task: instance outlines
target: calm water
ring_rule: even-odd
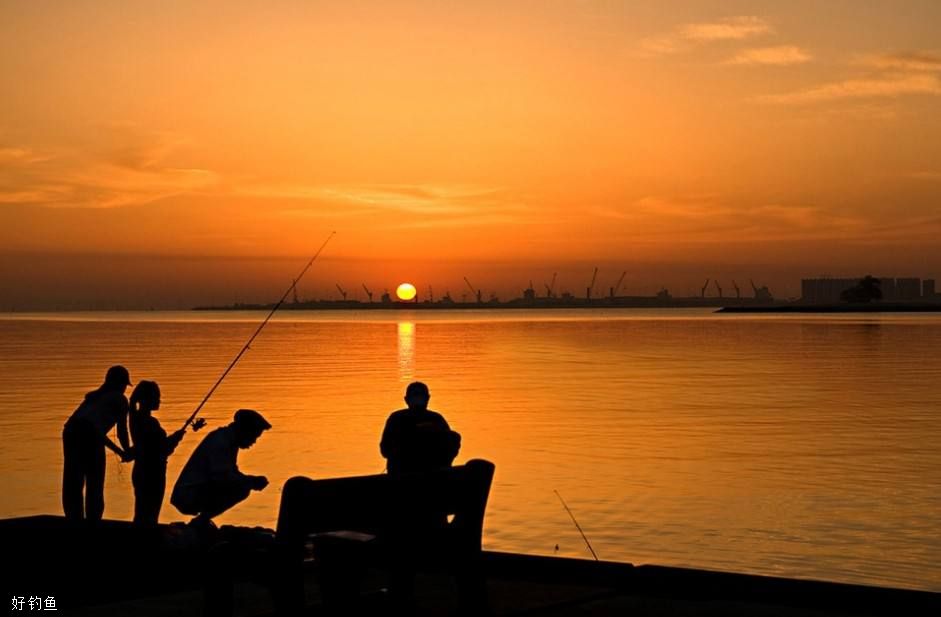
[[[698,311],[526,312],[454,312],[428,314],[284,313],[272,322],[205,408],[211,426],[224,425],[238,406],[259,408],[276,427],[240,458],[243,471],[268,474],[272,485],[220,519],[223,523],[275,525],[280,485],[293,474],[321,477],[382,472],[378,440],[387,413],[399,407],[405,383],[418,378],[431,386],[433,404],[464,437],[460,460],[479,456],[496,462],[497,474],[486,521],[485,546],[490,549],[587,557],[587,549],[552,490],[564,496],[602,559],[674,565],[941,590],[941,356],[941,317],[915,315],[875,317],[731,317]],[[260,313],[127,313],[0,317],[0,428],[5,439],[0,456],[0,516],[60,512],[61,425],[86,391],[96,387],[110,363],[127,364],[133,379],[155,378],[163,389],[162,423],[171,430],[183,422],[260,321]],[[132,509],[129,468],[109,455],[105,516],[129,519]],[[189,434],[170,462],[171,483],[202,434]],[[161,514],[164,521],[182,519],[168,503]]]

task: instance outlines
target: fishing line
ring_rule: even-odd
[[[557,490],[553,489],[554,492],[571,518],[577,530],[578,530],[595,561],[599,561],[599,559],[586,535],[583,531],[576,519],[572,511]]]
[[[281,298],[274,306],[219,378],[183,425],[182,430],[184,430],[192,424],[194,425],[194,430],[198,430],[206,421],[193,423],[199,412],[228,374],[234,367],[278,309],[285,301],[290,293],[295,289],[297,284],[321,253],[336,232],[332,231],[318,250],[285,291]]]

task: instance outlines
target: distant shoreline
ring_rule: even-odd
[[[885,313],[908,312],[941,312],[941,303],[936,302],[930,303],[876,303],[871,303],[828,305],[794,304],[767,306],[727,306],[715,311],[719,313]]]
[[[620,298],[580,299],[539,299],[528,301],[518,299],[505,302],[494,301],[476,302],[418,302],[408,301],[374,302],[327,300],[282,304],[278,310],[299,310],[303,311],[344,310],[388,311],[405,310],[528,310],[591,309],[678,309],[701,308],[721,308],[727,305],[727,299],[717,298],[673,298],[666,300],[649,297],[618,297]],[[222,311],[271,310],[275,304],[246,304],[219,306],[198,306],[190,309],[194,311]],[[749,306],[756,301],[742,298],[743,306]]]

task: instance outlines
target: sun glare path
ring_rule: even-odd
[[[412,300],[416,296],[417,292],[416,288],[410,283],[402,283],[397,287],[396,292],[397,297],[401,300],[406,301]]]

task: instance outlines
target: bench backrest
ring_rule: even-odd
[[[277,530],[278,539],[291,544],[303,543],[308,534],[344,530],[351,530],[380,535],[411,530],[418,531],[430,526],[442,526],[466,549],[480,551],[484,515],[494,472],[494,463],[475,458],[463,465],[423,473],[405,474],[399,476],[375,475],[315,480],[301,476],[288,479],[283,488]]]

